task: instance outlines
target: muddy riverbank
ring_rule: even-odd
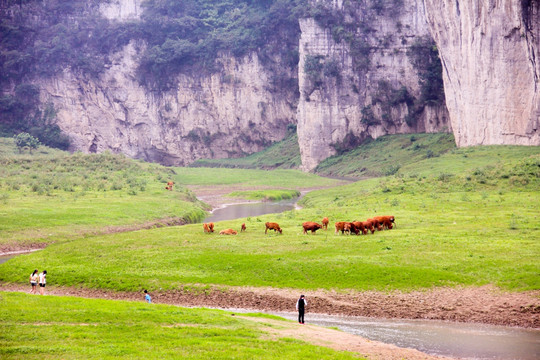
[[[448,321],[478,323],[540,329],[540,291],[513,293],[501,291],[493,286],[478,287],[440,288],[422,291],[385,293],[372,291],[366,292],[354,292],[347,294],[321,290],[304,293],[309,299],[310,305],[308,311],[313,313],[352,316],[363,316],[379,318],[448,320]],[[155,302],[192,307],[243,308],[255,311],[294,311],[294,304],[299,294],[298,290],[265,288],[231,287],[213,287],[197,290],[196,286],[186,286],[185,288],[171,291],[156,291],[152,294]],[[52,282],[47,289],[49,294],[125,300],[142,300],[141,292],[117,292],[92,289],[65,287],[55,287]],[[25,291],[28,287],[18,284],[0,284],[0,291]]]

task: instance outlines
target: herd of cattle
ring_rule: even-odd
[[[395,216],[377,216],[363,221],[357,221],[349,222],[341,221],[335,223],[335,233],[348,234],[354,234],[358,235],[361,233],[365,235],[369,232],[373,234],[376,230],[380,231],[386,229],[392,229],[395,224]],[[303,228],[303,233],[306,234],[310,230],[313,235],[317,230],[322,229],[327,230],[329,222],[329,218],[325,217],[320,224],[316,222],[305,222],[302,224]],[[266,222],[265,235],[269,230],[273,230],[278,233],[282,234],[282,230],[277,222]],[[205,233],[214,233],[214,223],[204,223],[203,228]],[[219,235],[238,235],[237,231],[229,228],[229,229],[220,230]],[[242,232],[246,231],[246,225],[243,223],[240,230]]]

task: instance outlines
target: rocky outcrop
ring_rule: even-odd
[[[100,4],[100,12],[102,16],[110,20],[116,20],[120,21],[135,20],[140,18],[142,11],[141,4],[143,0],[110,0],[110,1]]]
[[[256,53],[239,60],[226,56],[218,60],[223,71],[208,75],[179,75],[177,88],[164,92],[155,92],[139,84],[135,76],[142,45],[133,42],[112,57],[112,64],[98,79],[82,78],[67,70],[60,76],[40,82],[42,102],[53,104],[57,110],[58,126],[71,137],[73,149],[85,152],[100,152],[108,150],[123,153],[131,157],[153,161],[168,165],[186,165],[200,158],[217,158],[234,157],[259,151],[276,141],[283,139],[287,132],[287,125],[295,122],[296,100],[286,91],[276,93],[271,87],[272,75],[268,69],[261,65]]]
[[[431,31],[439,49],[442,62],[446,100],[457,145],[462,146],[498,144],[540,145],[540,2],[532,0],[519,1],[461,0],[424,0]]]
[[[301,19],[301,27],[299,77],[300,96],[297,115],[299,142],[304,170],[312,170],[323,160],[343,149],[352,147],[367,137],[377,138],[382,135],[400,133],[450,131],[447,109],[443,104],[433,106],[427,105],[414,110],[414,100],[420,96],[418,71],[411,63],[408,50],[415,40],[430,35],[421,0],[411,0],[391,13],[383,11],[378,12],[366,5],[346,10],[342,1],[332,2],[334,12],[346,12],[344,21],[362,23],[362,29],[355,29],[354,35],[366,42],[353,44],[336,38],[336,27],[323,27],[314,19]],[[351,46],[362,47],[365,64],[358,65],[358,55],[353,57],[354,50]]]

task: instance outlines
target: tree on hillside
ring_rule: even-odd
[[[37,149],[40,144],[39,140],[28,133],[24,132],[14,136],[15,143],[20,154],[24,148],[28,148],[31,154],[34,149]]]

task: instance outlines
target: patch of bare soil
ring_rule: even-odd
[[[4,244],[0,244],[0,256],[16,255],[19,254],[39,250],[45,248],[49,243],[6,243]]]
[[[515,293],[503,291],[492,286],[460,288],[439,288],[430,290],[409,292],[394,292],[388,293],[372,291],[366,292],[352,292],[348,294],[325,291],[304,292],[309,302],[308,312],[333,315],[362,316],[382,318],[422,319],[445,320],[459,322],[481,323],[529,328],[540,328],[540,291],[535,291]],[[192,286],[181,289],[151,293],[155,303],[164,303],[191,307],[238,308],[272,312],[295,311],[295,304],[299,294],[298,290],[265,288],[230,287],[200,288]],[[126,300],[143,300],[143,293],[106,291],[93,289],[56,287],[47,288],[48,293],[56,295],[65,295],[95,298],[102,298]],[[0,291],[26,291],[27,287],[16,284],[0,284]]]

